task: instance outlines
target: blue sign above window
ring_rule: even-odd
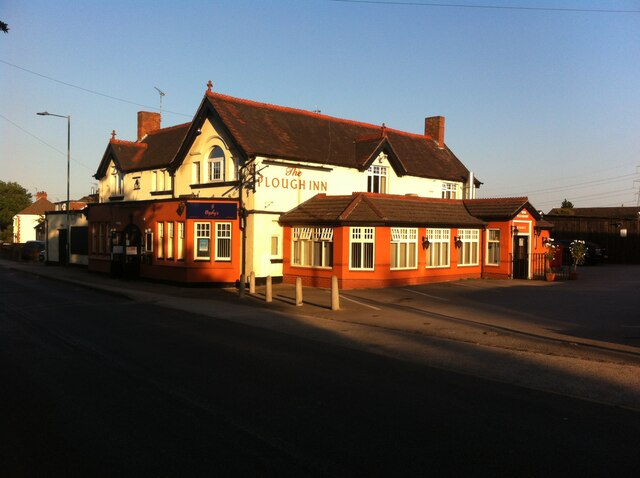
[[[187,219],[203,219],[222,220],[237,219],[238,213],[238,203],[216,202],[200,202],[198,203],[187,203]]]

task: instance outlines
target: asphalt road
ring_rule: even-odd
[[[551,283],[528,280],[492,280],[482,279],[435,283],[406,287],[345,291],[346,296],[389,310],[412,307],[415,311],[425,310],[467,319],[484,324],[492,324],[514,331],[523,330],[532,332],[534,328],[549,330],[577,339],[590,339],[608,343],[640,348],[640,266],[608,265],[606,266],[580,267],[578,271],[579,280],[568,280]]]
[[[639,455],[640,413],[524,389],[267,330],[161,308],[0,268],[0,476],[541,476],[636,476],[640,471]]]

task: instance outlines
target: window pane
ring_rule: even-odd
[[[351,267],[355,269],[362,267],[361,257],[362,243],[352,243],[351,248]]]

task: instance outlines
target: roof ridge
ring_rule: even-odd
[[[530,200],[525,195],[521,197],[507,197],[485,198],[480,198],[464,199],[465,201],[476,202],[493,202],[518,201],[522,201],[527,202]]]
[[[146,135],[147,136],[160,133],[165,132],[183,127],[187,127],[191,125],[193,121],[189,121],[184,123],[167,127],[153,130],[147,132]]]
[[[241,98],[236,97],[216,92],[206,91],[206,96],[253,106],[260,107],[283,112],[299,114],[310,117],[323,119],[329,121],[337,122],[381,130],[383,126],[370,123],[327,115],[297,108],[279,105]],[[421,134],[409,132],[391,128],[385,126],[385,134],[391,132],[396,134],[419,138],[429,141],[433,141],[433,139],[427,136]]]

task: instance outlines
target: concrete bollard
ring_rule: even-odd
[[[296,302],[296,306],[302,306],[303,304],[302,282],[301,278],[297,276],[296,281],[295,297]]]
[[[267,276],[266,281],[265,299],[267,303],[271,303],[273,299],[272,298],[272,280],[271,276]]]
[[[255,272],[253,271],[251,271],[249,277],[249,293],[251,294],[255,294]]]
[[[338,279],[336,275],[333,275],[331,281],[331,311],[335,311],[340,309],[339,289],[338,284]]]
[[[244,274],[242,274],[240,275],[239,286],[239,297],[243,298],[245,294],[246,284],[246,278]]]

